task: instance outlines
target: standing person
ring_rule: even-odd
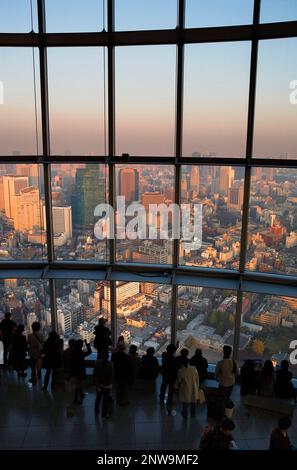
[[[124,342],[119,342],[118,349],[112,356],[112,360],[114,367],[114,372],[116,392],[116,397],[118,405],[123,406],[129,404],[129,387],[131,383],[132,375],[132,371],[131,362],[129,357],[125,351],[126,348]]]
[[[228,345],[223,346],[223,359],[217,363],[215,373],[215,377],[219,384],[219,390],[226,398],[230,398],[238,373],[238,367],[235,361],[231,358],[232,348]]]
[[[97,358],[101,358],[100,357],[103,351],[108,350],[112,343],[111,338],[111,333],[110,329],[106,327],[107,319],[103,317],[101,317],[98,323],[95,328],[94,335],[95,333],[94,346],[97,350]]]
[[[188,416],[188,410],[189,404],[191,409],[191,416],[195,417],[197,399],[198,395],[199,385],[199,378],[197,370],[195,366],[189,366],[189,361],[185,356],[181,356],[180,362],[180,369],[178,370],[177,379],[175,384],[175,388],[177,389],[179,399],[182,404],[182,415],[185,420]]]
[[[184,363],[184,359],[186,359],[188,361],[189,350],[185,348],[184,348],[180,350],[180,355],[176,357],[178,364],[179,369]]]
[[[60,337],[55,331],[51,331],[48,338],[45,342],[43,348],[44,357],[43,358],[43,366],[46,370],[45,378],[44,380],[44,384],[42,388],[43,391],[47,391],[48,386],[50,377],[52,374],[51,389],[54,389],[56,381],[58,368],[61,368],[62,362],[61,358],[60,345]]]
[[[157,359],[154,355],[156,350],[152,347],[151,347],[147,349],[146,353],[147,354],[142,357],[141,376],[143,379],[147,380],[151,380],[155,381],[157,378],[159,374],[159,364]]]
[[[86,340],[84,341],[80,339],[75,341],[74,347],[72,355],[72,376],[75,380],[75,387],[74,404],[82,404],[82,401],[85,395],[83,392],[83,381],[87,378],[86,373],[84,360],[87,356],[91,354],[92,351],[90,345]],[[84,342],[87,348],[87,352],[82,350]]]
[[[255,395],[257,390],[257,379],[258,375],[255,369],[255,365],[253,360],[247,359],[241,368],[240,373],[240,383],[241,387],[240,391],[242,397],[243,396],[250,394]]]
[[[11,313],[7,312],[7,314],[6,312],[4,318],[0,323],[0,339],[2,340],[3,344],[3,353],[4,367],[7,367],[9,364],[9,350],[10,348],[13,335],[16,330],[17,326],[15,322],[11,320]]]
[[[135,382],[138,378],[139,378],[140,374],[141,361],[137,351],[137,346],[132,344],[129,349],[129,356],[131,367],[131,385],[132,387]]]
[[[42,334],[40,330],[41,326],[39,322],[32,322],[32,333],[28,335],[29,352],[32,372],[31,379],[28,381],[35,385],[38,379],[36,378],[41,378],[42,356],[44,339]]]
[[[289,362],[286,360],[281,361],[281,362],[281,369],[276,371],[276,381],[275,388],[276,396],[283,399],[290,398],[294,398],[296,403],[296,397],[292,381],[293,375],[289,370]]]
[[[199,450],[212,450],[216,451],[236,449],[237,448],[232,435],[232,431],[236,428],[234,423],[230,418],[226,418],[222,421],[221,425],[217,425],[213,427],[207,427],[204,432],[201,439]]]
[[[110,418],[109,409],[111,394],[112,385],[113,369],[112,363],[108,359],[109,355],[107,350],[103,350],[102,353],[101,358],[95,362],[94,371],[94,381],[96,388],[95,412],[95,416],[99,416],[99,410],[101,401],[102,399],[102,408],[101,410],[102,418]]]
[[[26,367],[26,355],[28,348],[28,344],[26,338],[23,334],[24,330],[24,324],[19,324],[12,338],[11,349],[12,363],[13,367],[17,372],[18,377],[26,377],[25,371]]]
[[[68,343],[68,348],[65,349],[62,354],[62,360],[64,377],[67,381],[71,378],[72,374],[72,368],[73,358],[72,360],[73,353],[75,346],[75,341],[74,339],[70,339]]]
[[[178,362],[175,356],[176,350],[176,346],[173,344],[169,344],[166,349],[166,351],[162,355],[162,382],[160,392],[160,403],[162,404],[164,403],[166,390],[168,386],[167,409],[169,413],[172,409],[173,403],[174,388],[175,382],[177,378],[178,366]]]
[[[284,450],[291,450],[293,449],[293,445],[291,443],[287,432],[291,425],[291,420],[287,417],[283,417],[285,418],[280,418],[278,422],[278,427],[273,430],[270,437],[270,443],[269,450],[277,450],[275,451]]]
[[[196,349],[195,353],[190,360],[190,365],[196,367],[198,374],[200,383],[207,378],[208,370],[208,362],[206,358],[202,356],[202,350],[200,349]]]
[[[258,394],[262,396],[271,397],[275,396],[274,395],[276,379],[276,375],[274,369],[273,364],[271,360],[266,360],[264,364],[264,366],[261,372],[260,373],[258,383]]]

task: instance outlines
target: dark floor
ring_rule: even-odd
[[[205,424],[214,422],[207,418],[205,405],[199,406],[196,418],[190,418],[186,421],[182,419],[178,405],[175,416],[168,416],[165,407],[161,407],[158,400],[158,394],[150,395],[133,392],[130,405],[124,408],[114,405],[113,416],[108,420],[94,417],[94,406],[95,392],[93,387],[86,387],[87,394],[82,405],[77,407],[75,417],[68,418],[65,410],[73,398],[62,389],[52,392],[41,392],[41,383],[33,389],[26,379],[18,380],[14,372],[1,372],[0,383],[0,449],[129,449],[169,449],[198,449],[200,437]],[[248,412],[240,402],[239,387],[235,387],[232,397],[236,405],[234,416],[236,428],[233,434],[237,444],[242,449],[268,449],[269,436],[278,419],[279,414],[251,409]],[[297,446],[297,418],[293,416],[293,424],[289,431],[293,444]]]

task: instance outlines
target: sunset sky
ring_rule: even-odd
[[[185,45],[183,155],[190,155],[193,151],[212,152],[225,156],[244,156],[246,143],[246,126],[249,84],[250,42]],[[117,47],[115,56],[116,128],[116,152],[145,155],[174,155],[176,46]],[[48,52],[51,148],[53,154],[104,154],[104,92],[103,49],[95,48],[51,48]],[[289,103],[290,82],[297,79],[296,55],[297,38],[260,41],[255,122],[254,156],[265,157],[287,155],[297,158],[297,107]],[[0,107],[0,154],[8,154],[17,151],[26,154],[37,153],[35,121],[32,48],[0,48],[0,78],[4,87],[4,102]],[[115,21],[117,30],[171,28],[176,26],[177,1],[116,0]],[[46,0],[48,32],[64,31],[101,31],[103,26],[103,10],[101,1]],[[247,24],[252,21],[252,0],[215,0],[207,2],[187,0],[186,27],[202,27],[218,25]],[[22,0],[0,0],[0,32],[27,32],[31,30],[30,2]],[[262,22],[297,19],[297,0],[262,0]],[[38,51],[35,51],[39,153],[41,148]],[[35,1],[32,25],[36,31]]]

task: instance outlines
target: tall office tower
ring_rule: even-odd
[[[7,218],[13,218],[13,214],[15,210],[15,197],[19,195],[22,189],[29,187],[29,176],[3,176],[3,187],[4,207]]]
[[[238,182],[238,184],[237,184],[231,188],[228,189],[228,195],[227,208],[231,210],[235,210],[239,211],[242,209],[243,201],[243,194],[244,190],[243,186],[243,182]]]
[[[44,227],[44,213],[40,196],[39,189],[35,187],[28,187],[23,189],[22,189],[18,195],[14,197],[14,201],[12,213],[12,217],[14,221],[14,228],[21,231],[26,230],[33,230],[34,228],[39,230]]]
[[[152,204],[157,204],[157,205],[165,203],[165,199],[164,195],[160,192],[147,192],[142,194],[141,198],[141,202],[144,207],[146,211],[146,215],[147,223],[148,224],[150,225],[154,223],[154,218],[152,214],[150,214],[150,207],[148,207]],[[160,213],[157,213],[156,222],[156,226],[159,230],[161,223]]]
[[[95,221],[94,212],[95,209],[98,204],[105,202],[105,180],[100,170],[99,165],[91,164],[84,168],[78,168],[76,172],[75,185],[75,192],[72,198],[73,202],[73,221],[75,226],[85,228],[94,226]]]
[[[19,176],[28,176],[29,178],[29,185],[32,186],[40,187],[42,180],[40,176],[40,166],[37,164],[18,164],[16,167],[16,175]]]
[[[129,298],[134,296],[140,292],[140,282],[127,282],[117,281],[116,286],[117,284],[116,291],[116,301],[118,306],[124,301]],[[110,315],[110,289],[108,286],[104,286],[104,297],[102,303],[102,313]]]
[[[195,165],[191,166],[190,177],[190,189],[194,191],[199,192],[200,174],[200,170],[198,165],[194,166]]]
[[[4,210],[5,209],[4,192],[3,177],[1,174],[0,179],[0,211]]]
[[[119,172],[119,190],[118,194],[121,196],[125,196],[126,203],[129,204],[134,201],[138,201],[139,197],[139,173],[137,169],[127,168],[122,168]]]
[[[55,236],[60,234],[64,232],[66,236],[69,240],[72,236],[72,208],[71,206],[61,207],[55,207],[54,205],[52,209],[53,213],[53,228],[54,234]]]
[[[219,191],[221,194],[226,196],[228,193],[228,189],[232,186],[234,178],[234,168],[233,170],[231,166],[222,166],[220,168],[219,187]]]

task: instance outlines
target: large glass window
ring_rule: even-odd
[[[105,96],[104,60],[104,48],[87,48],[57,48],[48,50],[49,93],[50,123],[50,134],[51,154],[56,155],[106,155],[106,119]]]
[[[231,43],[193,44],[185,46],[184,109],[183,138],[183,156],[238,157],[244,157],[246,148],[247,114],[249,83],[250,51],[250,43]]]
[[[36,155],[42,153],[42,138],[40,118],[40,91],[39,68],[39,57],[37,51],[31,48],[12,48],[0,47],[0,61],[1,65],[0,80],[0,155]]]
[[[206,166],[188,165],[182,167],[181,190],[181,199],[182,207],[191,224],[190,233],[186,234],[187,240],[184,236],[180,243],[180,263],[190,266],[196,266],[210,268],[220,268],[239,269],[239,263],[244,179],[244,168],[228,166]],[[185,225],[184,229],[189,229],[189,224]]]
[[[109,296],[109,283],[104,281],[82,280],[71,280],[61,279],[56,281],[57,308],[58,332],[64,340],[65,348],[70,339],[79,339],[86,340],[93,348],[94,334],[94,330],[99,318],[103,316],[108,319],[107,325],[110,329],[110,316],[106,308],[104,299]]]
[[[106,18],[106,0],[46,0],[46,25],[47,31],[52,33],[73,32],[101,31],[107,23]]]
[[[145,282],[117,282],[116,290],[117,304],[117,336],[123,335],[127,345],[134,344],[138,347],[139,354],[143,354],[150,347],[154,347],[157,354],[159,355],[166,350],[166,346],[171,343],[171,286]],[[109,305],[107,300],[106,305]]]
[[[240,8],[237,0],[209,0],[206,2],[202,0],[186,0],[186,27],[189,28],[236,25],[253,23],[253,0],[240,0]]]
[[[177,338],[180,348],[185,347],[190,351],[190,358],[194,353],[197,348],[202,349],[204,355],[210,363],[215,363],[222,358],[222,354],[223,346],[227,344],[233,347],[234,339],[234,329],[237,299],[235,291],[207,288],[196,286],[178,286],[177,334]],[[243,343],[248,340],[242,335],[240,341]]]
[[[293,158],[297,159],[297,107],[296,88],[297,90],[296,63],[295,57],[297,48],[297,38],[261,41],[259,47],[256,99],[254,140],[253,157],[276,158],[280,158],[284,159]]]
[[[117,260],[123,262],[125,261],[139,263],[162,264],[172,264],[173,245],[172,234],[173,214],[170,206],[174,197],[174,170],[172,165],[128,165],[116,165],[117,197],[116,223],[117,231]]]
[[[297,273],[297,171],[293,169],[260,168],[253,168],[250,197],[248,239],[247,264],[247,269],[253,271],[283,273],[294,275]]]
[[[176,51],[174,46],[142,46],[116,48],[115,71],[116,155],[127,153],[133,155],[156,156],[154,155],[170,156],[174,154],[175,97],[175,73]]]
[[[248,341],[245,345],[239,352],[239,357],[241,362],[247,359],[256,359],[259,361],[272,360],[275,366],[280,364],[283,359],[287,360],[291,363],[290,368],[296,377],[297,373],[297,366],[292,364],[290,359],[290,355],[294,348],[290,348],[291,341],[296,340],[297,334],[297,299],[283,296],[279,296],[245,293],[243,301],[243,305],[241,317],[241,334],[248,337]]]
[[[42,166],[35,164],[11,164],[0,164],[0,260],[7,261],[19,259],[34,260],[41,259],[46,256],[45,248],[46,240],[46,227],[44,195],[44,188]]]
[[[37,4],[36,0],[1,0],[0,5],[0,33],[29,33],[32,29],[36,32],[38,31],[37,20]]]
[[[105,165],[93,164],[71,164],[70,163],[51,165],[52,202],[53,231],[55,255],[58,260],[79,260],[103,262],[107,260],[108,254],[108,239],[97,237],[96,228],[96,222],[106,213],[102,211],[96,215],[96,207],[102,204],[106,203],[108,182],[108,169]]]
[[[297,21],[297,4],[295,0],[261,0],[261,22],[266,23],[274,22],[291,21]]]
[[[126,30],[146,30],[175,28],[177,25],[177,0],[115,0],[115,28],[117,31]]]
[[[48,282],[35,279],[0,279],[0,321],[3,319],[6,312],[11,312],[12,320],[18,325],[23,324],[25,328],[25,334],[27,335],[32,332],[31,328],[33,322],[37,321],[41,323],[41,331],[46,338],[51,330],[51,314],[49,298],[49,291]]]

